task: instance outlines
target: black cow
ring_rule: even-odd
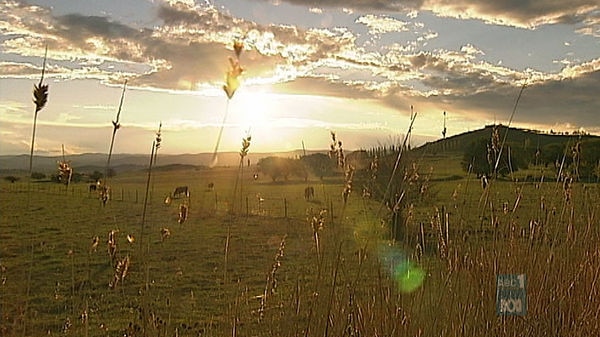
[[[309,186],[305,188],[304,193],[305,200],[309,201],[314,198],[314,188],[311,186]]]
[[[178,186],[180,187],[176,187],[173,194],[173,198],[177,198],[182,196],[187,197],[189,197],[189,191],[188,186]]]

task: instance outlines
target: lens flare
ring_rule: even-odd
[[[417,266],[397,247],[382,244],[379,249],[379,254],[383,264],[388,270],[396,283],[399,290],[404,293],[411,293],[420,287],[423,283],[425,277],[425,273],[421,268]]]

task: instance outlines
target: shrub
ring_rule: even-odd
[[[17,181],[21,179],[19,177],[11,176],[5,176],[4,179],[12,183],[16,182]]]

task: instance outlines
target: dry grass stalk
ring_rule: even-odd
[[[183,203],[179,205],[179,212],[178,223],[181,224],[182,224],[187,220],[189,207],[188,206],[187,204]]]
[[[152,177],[152,171],[153,165],[156,159],[155,154],[159,147],[162,140],[161,135],[161,131],[162,121],[159,126],[159,130],[156,134],[156,137],[153,141],[151,151],[147,177],[146,181],[145,194],[143,204],[140,235],[139,237],[140,241],[140,248],[142,251],[142,256],[144,251],[143,248],[144,233],[148,201],[149,197],[150,185]],[[145,264],[146,260],[142,257],[141,261]]]
[[[29,174],[31,175],[32,171],[33,155],[34,149],[37,119],[38,114],[43,108],[46,104],[48,99],[49,86],[47,84],[43,84],[44,75],[46,66],[47,54],[47,46],[46,46],[41,76],[39,84],[34,85],[33,95],[34,99],[33,100],[36,107],[35,109],[33,125],[29,167]]]
[[[117,132],[121,126],[119,120],[123,103],[125,91],[126,91],[127,80],[125,80],[124,83],[116,118],[113,122],[112,120],[113,129],[107,160],[105,172],[105,180],[108,180],[109,176],[110,164],[114,143],[115,137]]]
[[[444,233],[440,212],[437,208],[432,220],[432,225],[437,234],[438,244],[438,254],[441,259],[444,260],[448,257],[448,246],[447,237]]]
[[[99,197],[103,205],[107,205],[106,204],[110,199],[111,190],[110,187],[104,184],[101,184],[99,188]]]
[[[264,291],[262,295],[257,296],[260,300],[260,306],[258,310],[259,322],[262,322],[264,319],[267,301],[270,297],[272,295],[276,293],[278,285],[277,274],[278,269],[281,265],[282,260],[284,256],[285,246],[285,241],[287,236],[284,236],[281,241],[278,250],[276,254],[270,271],[267,275]]]
[[[118,261],[115,267],[115,272],[112,280],[109,284],[110,289],[115,289],[120,282],[122,283],[127,275],[129,269],[130,263],[130,259],[129,255],[128,255],[123,258],[123,259]]]
[[[336,163],[339,168],[344,168],[345,166],[345,157],[342,145],[342,141],[337,139],[336,137],[336,133],[332,131],[330,132],[332,141],[330,145],[330,149],[329,154],[330,158],[335,159]]]
[[[99,238],[100,237],[96,236],[92,239],[92,243],[90,249],[90,253],[91,251],[96,252],[97,250],[97,248],[99,244]]]
[[[108,254],[111,259],[112,262],[116,259],[117,247],[117,235],[119,232],[119,230],[111,230],[108,235],[107,245],[108,253]]]
[[[171,233],[169,229],[165,227],[164,227],[160,229],[161,238],[161,242],[165,242],[163,241],[167,239],[171,236]]]
[[[73,172],[73,170],[71,166],[70,161],[66,160],[65,156],[64,145],[62,145],[62,159],[61,161],[57,161],[58,167],[58,180],[68,186],[70,184]]]
[[[324,227],[325,220],[327,212],[327,210],[325,209],[320,210],[318,214],[315,214],[312,208],[308,212],[308,221],[313,231],[313,236],[317,253],[318,259],[320,262],[321,258],[321,247],[319,233]]]
[[[342,195],[345,206],[347,204],[348,198],[352,190],[353,181],[355,169],[352,165],[348,165],[348,166],[345,173],[345,183]]]
[[[242,139],[242,147],[239,153],[240,155],[240,161],[238,171],[238,175],[235,182],[234,189],[234,200],[235,198],[235,194],[237,190],[238,181],[239,182],[240,188],[240,197],[239,204],[240,210],[242,209],[243,199],[243,191],[244,173],[243,175],[244,161],[245,157],[248,155],[250,144],[251,146],[251,135],[249,134]]]
[[[379,168],[379,158],[377,154],[375,154],[372,159],[369,168],[370,178],[367,183],[363,187],[362,196],[365,198],[371,198],[373,195],[377,180]]]
[[[225,112],[217,138],[211,161],[208,167],[215,167],[218,161],[218,151],[222,135],[228,113],[229,102],[233,97],[240,84],[238,77],[243,73],[244,69],[240,63],[240,56],[244,46],[242,42],[238,40],[233,42],[233,47],[235,54],[235,59],[231,57],[228,58],[230,67],[225,76],[225,83],[222,87],[228,99]]]

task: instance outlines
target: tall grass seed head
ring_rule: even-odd
[[[33,100],[36,106],[36,113],[43,109],[47,102],[48,98],[49,86],[46,84],[42,84],[41,80],[40,83],[37,85],[34,84],[34,88],[33,93],[34,98]]]

